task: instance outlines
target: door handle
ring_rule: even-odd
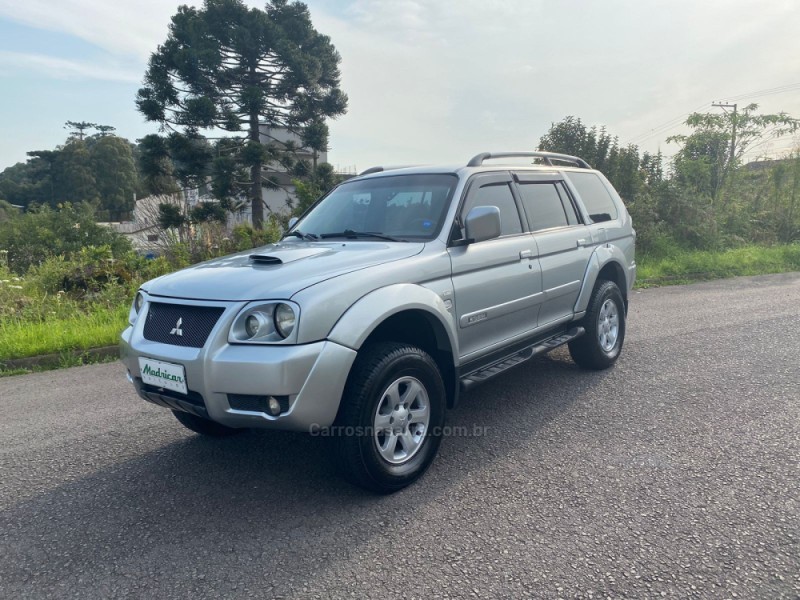
[[[523,250],[519,252],[519,255],[520,259],[529,259],[533,257],[533,254],[531,250]]]
[[[577,240],[577,245],[578,247],[582,247],[590,245],[590,242],[585,238],[581,238]]]

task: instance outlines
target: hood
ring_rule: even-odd
[[[150,295],[203,300],[240,301],[268,299],[288,299],[298,291],[320,282],[358,270],[414,256],[424,249],[424,243],[355,241],[305,242],[299,240],[278,243],[198,264],[183,270],[154,279],[142,287]]]

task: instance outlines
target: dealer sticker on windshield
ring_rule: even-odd
[[[142,380],[145,384],[178,392],[184,394],[188,392],[186,383],[185,370],[183,365],[170,363],[147,358],[139,357],[139,363]]]

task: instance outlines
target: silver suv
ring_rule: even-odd
[[[415,481],[430,465],[442,439],[446,409],[456,407],[463,392],[535,356],[567,343],[574,362],[590,370],[611,367],[623,347],[628,294],[635,280],[634,231],[626,208],[608,180],[578,157],[542,152],[479,154],[462,167],[373,168],[335,188],[295,221],[280,243],[200,264],[147,282],[136,295],[120,345],[129,378],[142,398],[173,411],[180,423],[200,434],[224,436],[252,427],[320,432],[331,437],[337,464],[351,482],[379,492],[393,492]],[[537,164],[514,165],[493,159],[534,158]]]

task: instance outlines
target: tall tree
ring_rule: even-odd
[[[174,166],[169,153],[166,139],[155,134],[149,134],[138,141],[137,154],[140,183],[145,193],[151,195],[171,194],[179,190],[174,176]]]
[[[81,141],[83,141],[87,134],[87,130],[97,128],[97,124],[91,122],[81,121],[66,121],[64,128],[70,130],[70,137],[73,137]]]
[[[113,221],[119,220],[133,210],[134,201],[133,197],[137,186],[137,174],[130,143],[122,138],[112,135],[100,135],[90,147],[90,155],[91,167],[100,201],[99,207],[106,219]]]
[[[151,57],[145,77],[145,85],[137,93],[137,106],[148,120],[159,123],[163,131],[171,132],[171,147],[180,146],[179,137],[197,140],[201,131],[235,140],[219,148],[231,160],[215,162],[213,172],[230,183],[214,190],[234,196],[246,190],[251,203],[254,226],[261,227],[263,222],[263,168],[272,163],[291,170],[295,165],[296,145],[270,137],[270,128],[283,127],[303,139],[326,118],[334,118],[346,112],[347,97],[340,89],[339,56],[329,38],[314,30],[306,4],[281,0],[268,1],[264,10],[247,7],[242,0],[205,0],[202,8],[181,6],[171,22],[168,38]],[[243,182],[238,176],[243,167],[250,176]],[[320,146],[327,144],[327,139],[317,141]],[[203,170],[195,163],[198,175]]]
[[[116,129],[115,127],[107,125],[101,125],[99,124],[95,126],[96,131],[97,129],[99,137],[104,137],[113,133]]]
[[[99,198],[95,178],[92,167],[90,154],[86,142],[72,137],[57,153],[53,165],[53,174],[52,178],[55,191],[55,198],[57,202],[66,202],[75,203],[86,202],[95,203]]]
[[[25,205],[36,204],[47,204],[54,207],[57,203],[55,183],[55,165],[59,154],[59,150],[40,150],[27,152],[30,159],[25,165],[20,164],[19,173],[22,177],[16,181],[20,184],[19,190],[23,197],[16,203]]]

